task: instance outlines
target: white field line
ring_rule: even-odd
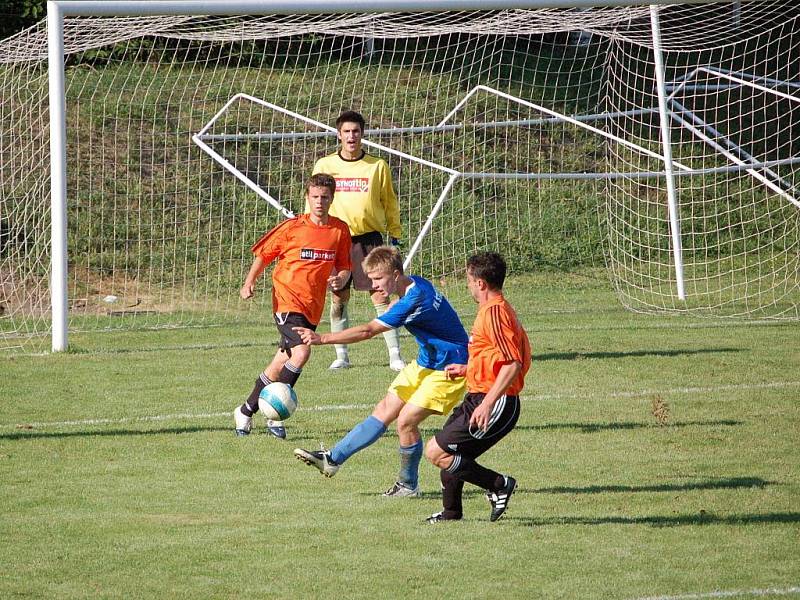
[[[778,596],[796,594],[800,594],[800,587],[793,586],[786,588],[771,588],[747,590],[741,590],[719,591],[700,593],[691,593],[678,595],[656,596],[643,597],[635,600],[696,600],[714,598],[727,598],[741,596]]]
[[[541,327],[530,326],[525,328],[527,332],[536,331],[544,332],[563,331],[596,331],[619,330],[672,330],[729,328],[748,327],[788,327],[797,325],[788,321],[772,321],[760,320],[762,321],[730,322],[703,322],[687,323],[673,322],[648,324],[642,323],[629,323],[602,325],[589,324],[585,325],[558,325],[550,327],[545,326]],[[568,314],[568,311],[555,311],[548,313],[540,312],[539,315],[552,314]]]
[[[684,387],[608,393],[564,394],[523,395],[522,399],[526,401],[577,400],[588,400],[600,398],[636,398],[657,395],[673,395],[707,393],[726,391],[744,391],[760,389],[777,389],[789,387],[800,387],[800,381],[789,381],[787,382],[770,382],[755,384],[738,384],[698,387]],[[113,425],[142,422],[175,421],[231,417],[233,410],[224,412],[206,413],[181,413],[113,419],[109,418],[44,422],[33,422],[22,424],[0,424],[0,429],[40,429],[78,426]],[[361,403],[359,404],[350,404],[298,407],[298,410],[317,412],[354,410],[365,410],[373,408],[375,404]]]

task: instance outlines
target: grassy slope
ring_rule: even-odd
[[[323,348],[313,357],[298,387],[302,409],[290,422],[291,440],[285,444],[260,433],[241,440],[232,436],[230,412],[246,392],[275,341],[274,328],[186,330],[73,337],[79,352],[58,356],[1,357],[3,403],[0,407],[1,561],[0,597],[293,597],[297,598],[492,597],[632,598],[693,592],[786,588],[800,583],[796,546],[800,529],[796,394],[800,385],[796,325],[737,324],[635,315],[617,308],[599,283],[527,277],[513,280],[507,288],[523,317],[536,351],[526,390],[523,414],[515,433],[485,457],[486,464],[514,474],[521,484],[505,520],[490,525],[487,505],[478,490],[467,489],[464,523],[427,527],[421,520],[439,507],[438,474],[426,463],[421,468],[422,500],[388,501],[378,496],[397,472],[396,437],[393,433],[353,460],[331,481],[292,459],[292,447],[332,443],[364,415],[390,382],[380,339],[352,348],[357,368],[337,375],[325,371],[332,351]],[[650,410],[656,396],[668,402],[668,424],[659,427]],[[461,291],[452,291],[463,319],[471,323],[475,310]],[[431,419],[423,433],[428,438],[443,420]],[[57,422],[106,418],[111,422],[66,424]],[[405,337],[406,354],[411,356],[413,341]]]

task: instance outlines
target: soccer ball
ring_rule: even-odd
[[[281,421],[288,419],[296,410],[298,402],[296,394],[292,387],[284,383],[278,382],[273,382],[263,388],[259,395],[258,404],[260,410],[266,419]]]

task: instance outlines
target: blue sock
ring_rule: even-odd
[[[331,459],[336,463],[341,464],[346,461],[349,457],[370,445],[382,436],[387,430],[386,426],[378,419],[371,415],[348,432],[331,450]]]
[[[398,478],[401,483],[413,489],[417,487],[418,483],[418,470],[423,451],[423,443],[421,438],[417,442],[410,446],[400,446],[400,462],[401,464]]]

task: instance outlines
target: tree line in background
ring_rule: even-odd
[[[4,0],[0,5],[0,39],[4,39],[24,29],[33,25],[46,16],[46,0]]]

